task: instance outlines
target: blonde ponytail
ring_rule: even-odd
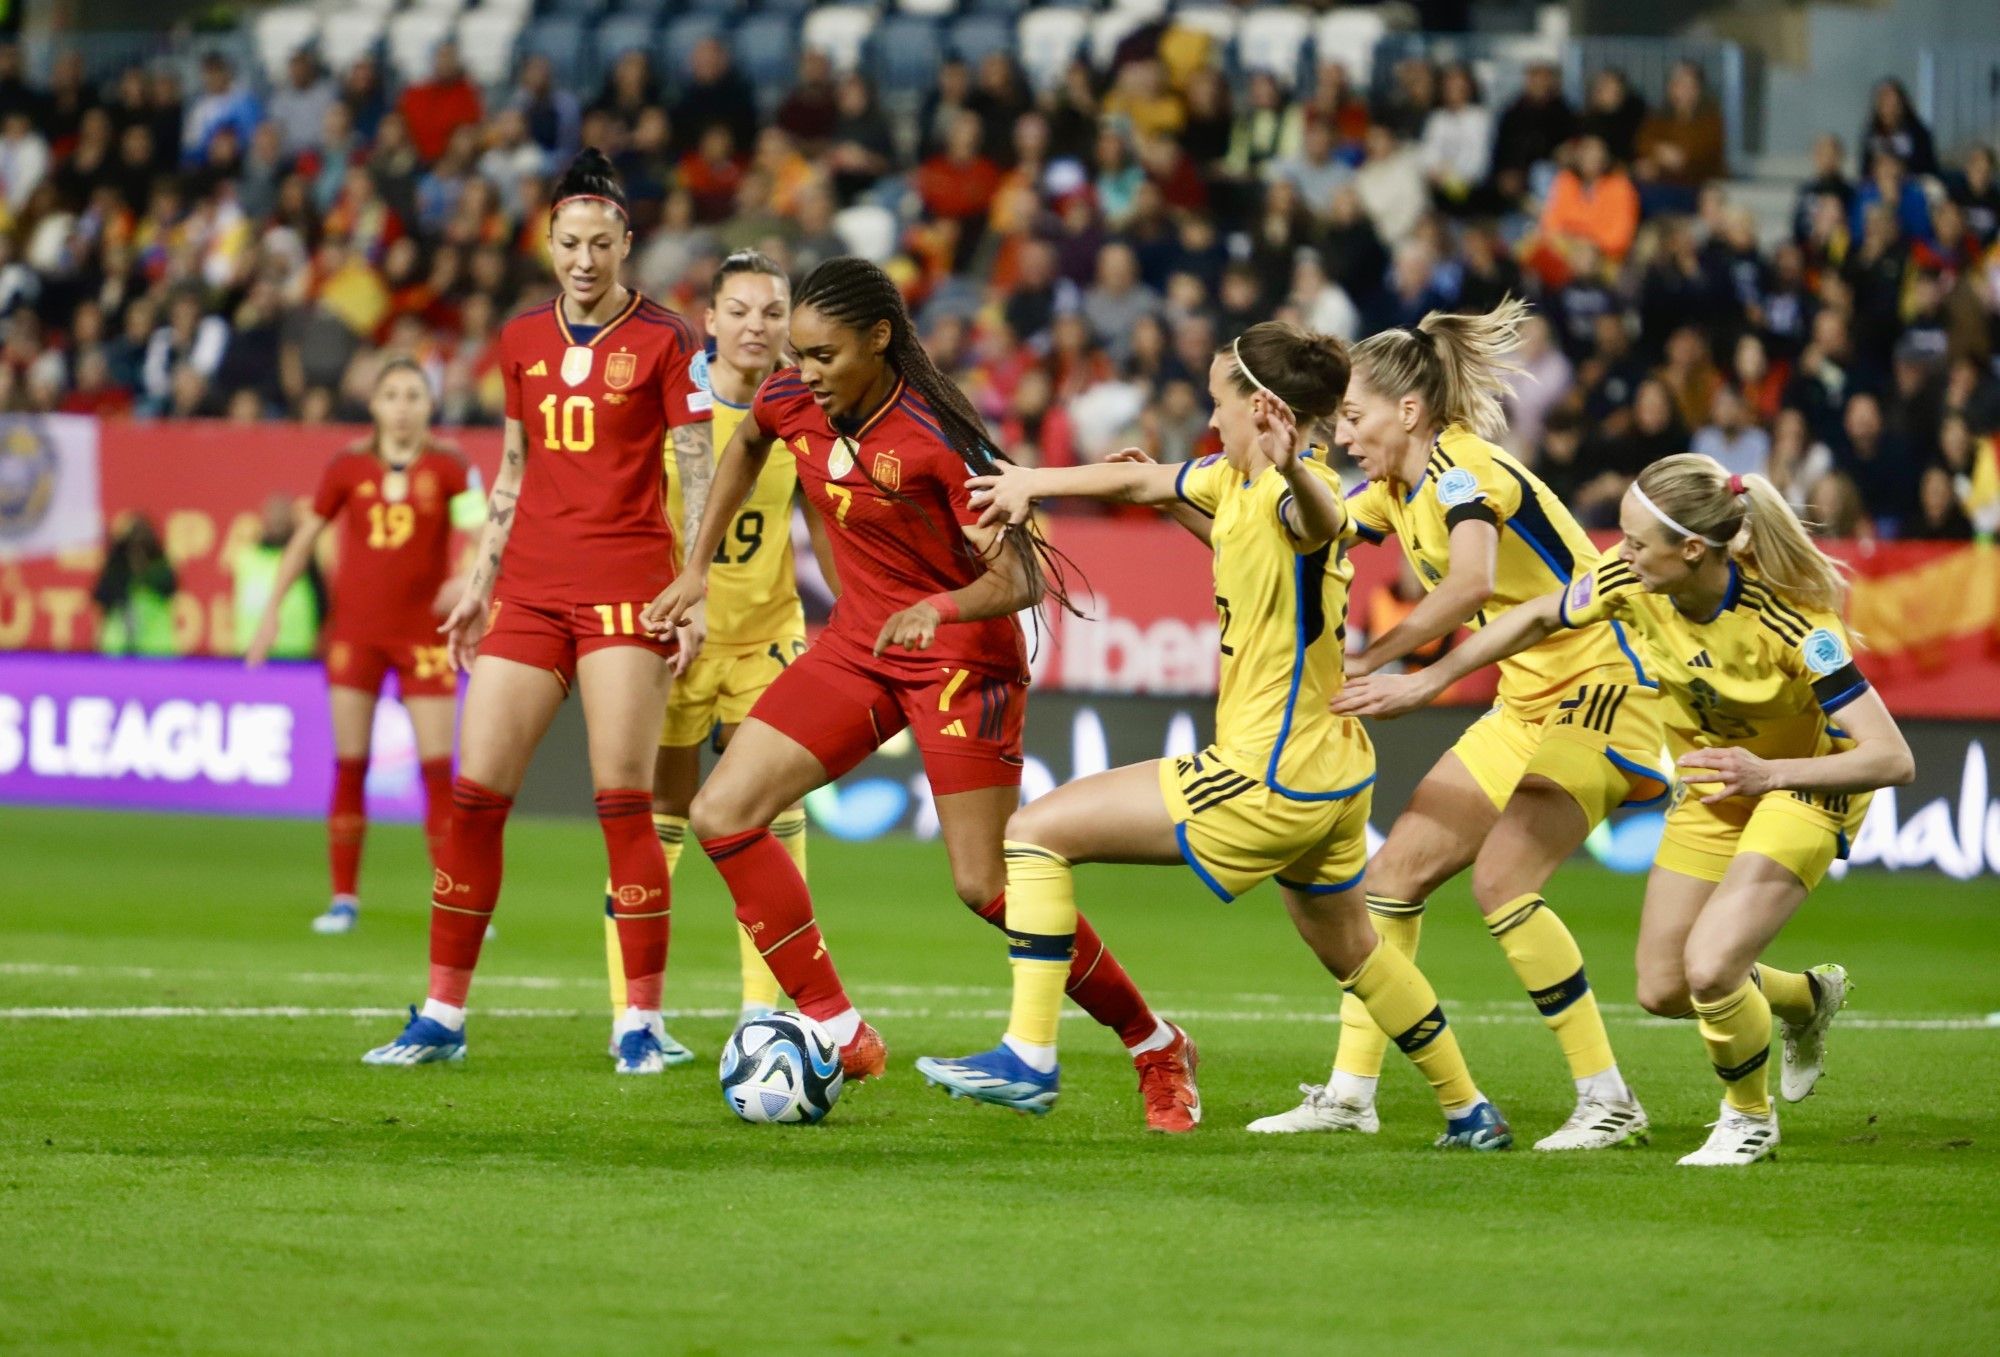
[[[1520,347],[1520,331],[1531,310],[1526,302],[1510,296],[1488,313],[1473,315],[1431,312],[1413,329],[1393,329],[1371,336],[1353,350],[1353,370],[1371,389],[1393,400],[1415,393],[1439,427],[1461,424],[1488,441],[1498,441],[1506,427],[1501,400],[1511,392],[1505,376],[1522,370],[1507,358]]]
[[[1751,567],[1787,602],[1824,611],[1840,612],[1847,592],[1842,566],[1820,550],[1781,492],[1762,474],[1733,477],[1713,458],[1699,454],[1678,454],[1650,464],[1637,477],[1636,487],[1666,516],[1695,536],[1726,545],[1732,557]]]

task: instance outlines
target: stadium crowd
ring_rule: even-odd
[[[1203,378],[1211,352],[1255,320],[1282,316],[1352,339],[1444,309],[1486,309],[1510,292],[1537,303],[1513,414],[1513,445],[1592,527],[1610,525],[1625,483],[1650,460],[1690,448],[1770,477],[1831,534],[1956,538],[1999,527],[2000,181],[1992,148],[1936,148],[1900,85],[1884,81],[1858,137],[1823,136],[1788,233],[1773,243],[1727,194],[1724,125],[1696,67],[1678,67],[1654,108],[1614,68],[1593,72],[1581,107],[1569,102],[1554,67],[1531,68],[1519,96],[1496,108],[1467,67],[1403,59],[1379,91],[1357,89],[1338,63],[1295,92],[1260,74],[1233,86],[1191,33],[1155,24],[1134,34],[1107,71],[1080,62],[1039,94],[1006,55],[944,66],[915,120],[889,117],[867,80],[806,52],[793,89],[759,95],[712,40],[670,82],[632,51],[593,95],[562,88],[546,59],[529,56],[505,90],[480,90],[445,43],[429,79],[396,89],[373,58],[330,74],[303,50],[274,89],[211,53],[190,89],[171,70],[131,68],[99,88],[68,53],[45,85],[28,79],[18,47],[0,47],[0,410],[236,419],[356,419],[381,361],[407,354],[431,376],[446,423],[498,423],[503,403],[494,339],[508,314],[549,294],[545,231],[550,179],[581,144],[604,147],[621,171],[636,210],[631,282],[699,321],[709,274],[730,249],[761,247],[798,274],[832,254],[864,251],[886,261],[916,308],[927,343],[1017,460],[1058,464],[1100,457],[1132,441],[1171,461],[1212,450]]]

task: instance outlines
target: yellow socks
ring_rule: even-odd
[[[1614,1068],[1615,1062],[1599,1007],[1586,978],[1581,954],[1570,932],[1539,895],[1530,894],[1509,902],[1487,920],[1487,926],[1561,1047],[1576,1081],[1583,1082]]]
[[[684,848],[690,822],[686,817],[656,813],[652,815],[655,832],[665,856],[669,878],[675,873]]]
[[[1770,1117],[1772,1110],[1768,1095],[1767,1063],[1772,1034],[1772,1009],[1763,992],[1747,980],[1739,989],[1715,1003],[1695,1002],[1698,1026],[1717,1074],[1724,1081],[1726,1102],[1736,1110],[1760,1117]]]
[[[1353,976],[1341,979],[1342,988],[1361,1002],[1377,1027],[1388,1034],[1431,1084],[1447,1116],[1461,1112],[1480,1099],[1454,1034],[1449,1029],[1433,989],[1412,960],[1393,947],[1379,944]]]
[[[778,982],[747,932],[739,928],[738,933],[742,1007],[747,1008],[758,1007],[774,1009],[784,1006],[784,994]],[[771,833],[791,857],[802,878],[807,875],[807,814],[801,807],[781,813],[771,824]]]
[[[1335,1072],[1369,1080],[1379,1079],[1389,1039],[1368,1014],[1365,1004],[1351,992],[1344,993],[1340,1011],[1341,1030],[1334,1066]],[[1384,941],[1406,957],[1415,958],[1422,927],[1424,905],[1422,901],[1410,902],[1370,893],[1366,898],[1374,927]]]
[[[1800,1026],[1811,1020],[1816,1010],[1816,997],[1813,982],[1807,974],[1779,970],[1760,963],[1751,967],[1750,979],[1762,992],[1776,1018]]]
[[[1064,857],[1034,845],[1009,840],[1004,845],[1007,872],[1006,929],[1013,980],[1013,997],[1006,1044],[1030,1064],[1045,1071],[1054,1068],[1058,1029],[1078,919],[1071,866]]]

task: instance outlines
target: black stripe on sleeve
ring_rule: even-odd
[[[1816,678],[1813,683],[1814,694],[1823,712],[1832,714],[1866,692],[1870,685],[1856,663],[1851,662],[1830,674]]]
[[[1447,512],[1444,520],[1448,531],[1456,527],[1459,523],[1473,520],[1482,521],[1492,525],[1497,529],[1499,525],[1498,513],[1486,501],[1482,499],[1452,507]]]

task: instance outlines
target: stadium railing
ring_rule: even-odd
[[[1972,44],[1949,48],[1926,48],[1919,55],[1916,101],[1918,113],[1930,127],[1940,157],[1951,158],[1976,141],[1990,145],[2000,140],[2000,44]]]

